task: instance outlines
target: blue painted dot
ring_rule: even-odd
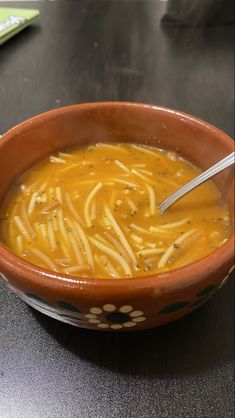
[[[196,296],[199,297],[200,297],[204,296],[208,294],[217,288],[216,286],[212,284],[213,285],[210,285],[202,290],[198,292]]]
[[[26,293],[26,296],[34,301],[45,305],[50,307],[54,307],[51,305],[43,299],[36,295],[30,293]]]
[[[162,308],[159,312],[162,314],[165,314],[174,312],[179,310],[189,305],[189,302],[187,301],[180,301],[166,306]]]
[[[60,302],[57,302],[60,307],[67,310],[72,312],[76,312],[80,313],[81,311],[76,307],[75,307],[72,305],[68,303],[63,301],[58,301]]]
[[[128,314],[123,313],[119,312],[115,312],[108,314],[106,317],[108,320],[109,321],[113,323],[123,323],[127,322],[130,318]]]

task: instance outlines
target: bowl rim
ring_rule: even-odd
[[[191,284],[195,284],[202,281],[201,272],[206,276],[207,273],[218,270],[223,265],[233,259],[234,243],[234,231],[229,240],[214,252],[190,264],[165,272],[133,278],[121,278],[117,279],[109,278],[81,278],[51,271],[36,266],[23,260],[15,254],[0,241],[0,268],[4,268],[4,273],[14,275],[21,278],[20,281],[26,282],[31,285],[44,286],[55,289],[69,287],[74,289],[85,286],[91,288],[102,289],[101,294],[104,289],[114,289],[122,287],[135,289],[158,288],[163,289],[188,287]],[[33,125],[39,125],[47,120],[60,115],[81,109],[89,111],[95,108],[105,108],[109,109],[119,107],[145,108],[165,114],[169,114],[174,118],[183,118],[183,121],[208,130],[216,136],[218,140],[228,143],[234,149],[234,142],[232,138],[216,127],[196,117],[180,111],[152,104],[130,102],[108,101],[106,102],[93,102],[70,105],[50,110],[37,115],[22,122],[13,127],[0,137],[0,148],[14,136],[19,134],[30,128]]]

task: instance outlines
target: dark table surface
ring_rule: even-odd
[[[102,418],[121,417],[145,418],[160,417],[225,418],[234,416],[233,407],[233,284],[231,280],[211,301],[189,316],[177,322],[161,328],[139,333],[118,334],[100,333],[77,329],[47,318],[28,307],[0,283],[0,416],[4,418],[50,418],[64,417]],[[158,0],[129,1],[77,0],[32,2],[0,2],[0,6],[37,7],[41,12],[40,21],[0,47],[0,132],[4,133],[7,129],[29,117],[52,108],[80,102],[110,100],[126,100],[153,103],[189,112],[214,124],[233,136],[234,65],[233,58],[233,27],[229,25],[216,25],[205,28],[190,28],[164,27],[159,23],[168,3]]]

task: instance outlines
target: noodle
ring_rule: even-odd
[[[105,207],[105,213],[111,224],[118,237],[118,238],[127,252],[130,256],[133,261],[136,262],[136,258],[132,249],[126,238],[118,224],[115,219],[110,210],[106,205]]]
[[[132,276],[132,274],[129,266],[122,256],[112,249],[93,238],[90,238],[90,241],[99,249],[105,253],[109,255],[117,261],[121,266],[126,276]]]
[[[91,191],[88,196],[85,203],[84,208],[84,215],[86,223],[87,226],[91,226],[92,224],[89,212],[90,205],[93,198],[97,193],[103,186],[103,184],[102,183],[98,183]]]
[[[17,251],[18,255],[22,255],[23,249],[23,240],[21,235],[20,235],[16,237],[16,241]]]
[[[73,223],[77,231],[82,243],[84,247],[84,249],[86,253],[88,263],[94,268],[94,262],[92,253],[90,245],[85,233],[80,225],[75,221]]]
[[[194,229],[191,230],[179,236],[168,248],[163,255],[159,261],[158,266],[158,268],[162,268],[165,267],[165,266],[172,255],[177,248],[193,234],[197,231]]]
[[[65,199],[69,209],[72,214],[77,221],[82,225],[83,225],[83,222],[80,216],[76,210],[73,204],[70,196],[69,193],[65,193]]]
[[[56,241],[55,238],[54,231],[52,227],[51,221],[48,221],[47,224],[47,229],[49,241],[51,249],[51,251],[55,251],[57,247]]]
[[[130,173],[130,171],[123,163],[118,160],[116,160],[114,161],[116,165],[117,165],[123,170],[128,173]]]
[[[31,248],[32,253],[42,261],[50,270],[58,272],[56,271],[58,271],[56,266],[48,256],[41,251],[35,248]]]
[[[73,250],[74,252],[75,257],[78,263],[79,264],[83,264],[83,259],[78,245],[77,242],[74,237],[72,233],[70,232],[68,232],[68,236]]]
[[[81,264],[83,265],[79,265],[70,267],[64,269],[63,271],[68,274],[78,273],[84,271],[90,270],[91,268],[92,267],[88,264]]]
[[[149,195],[150,203],[150,214],[153,215],[154,215],[156,210],[155,207],[156,206],[155,199],[155,195],[153,187],[152,187],[148,185],[146,185]]]
[[[20,232],[21,232],[28,242],[32,241],[31,240],[31,238],[29,234],[23,224],[22,221],[19,216],[16,216],[13,218]]]
[[[168,224],[160,225],[159,226],[160,229],[167,229],[165,230],[169,229],[178,228],[178,227],[188,223],[190,223],[190,218],[186,218],[180,221]]]
[[[58,226],[63,239],[64,239],[64,240],[67,245],[69,241],[64,222],[63,213],[61,208],[59,208],[57,209],[58,219]]]
[[[67,164],[67,161],[63,159],[53,156],[50,157],[50,162],[55,163],[63,164]]]

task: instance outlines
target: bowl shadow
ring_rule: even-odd
[[[62,346],[67,350],[84,360],[102,368],[125,375],[138,376],[144,376],[152,379],[156,377],[162,379],[168,376],[196,375],[205,371],[212,367],[216,367],[233,360],[233,341],[229,337],[233,332],[233,322],[229,307],[229,301],[231,297],[233,284],[231,280],[215,297],[200,308],[189,315],[177,321],[162,327],[140,332],[114,333],[87,330],[74,327],[60,322],[43,315],[31,308],[30,309],[41,326]]]

